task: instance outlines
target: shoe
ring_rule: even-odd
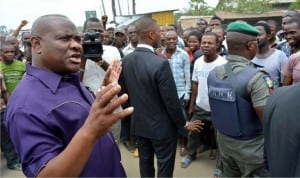
[[[221,170],[217,168],[216,170],[215,168],[214,177],[215,178],[220,178],[222,174],[222,170]]]
[[[18,170],[21,171],[22,169],[22,168],[20,163],[15,163],[13,164],[9,166],[8,165],[8,169],[14,170]]]
[[[191,158],[187,157],[186,157],[182,159],[181,162],[181,166],[182,168],[186,168],[190,165],[193,160]]]
[[[139,157],[138,148],[136,148],[133,153],[133,157],[138,158]]]
[[[181,147],[180,150],[180,156],[183,156],[181,157],[186,156],[187,152],[186,148],[185,147]]]
[[[131,145],[129,141],[123,141],[123,144],[128,151],[133,152],[134,150],[134,146]]]

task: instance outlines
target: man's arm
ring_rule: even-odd
[[[107,133],[115,122],[129,115],[133,112],[133,108],[131,107],[117,113],[113,113],[115,109],[128,100],[128,96],[125,94],[120,97],[113,100],[114,96],[121,90],[120,86],[116,83],[112,83],[105,87],[99,92],[96,94],[96,98],[91,108],[90,113],[82,127],[79,129],[65,149],[59,154],[48,162],[46,166],[38,173],[37,177],[78,177],[82,171],[93,149],[94,145],[99,138]]]
[[[293,82],[292,76],[284,76],[283,79],[283,86],[287,86],[292,84]]]
[[[16,37],[20,34],[19,33],[24,26],[28,24],[28,21],[26,20],[22,20],[21,23],[13,33],[12,35]]]
[[[252,104],[259,119],[262,121],[264,111],[264,107],[266,103],[268,98],[270,95],[270,91],[268,87],[267,82],[262,78],[265,76],[264,74],[259,72],[260,73],[255,74],[254,77],[251,78],[248,84],[247,89],[248,93],[250,93],[251,97]]]
[[[169,62],[165,60],[159,67],[157,70],[156,77],[155,75],[157,82],[158,80],[158,87],[162,101],[163,101],[169,115],[173,120],[177,127],[180,128],[184,126],[185,125],[185,121],[181,108],[177,93],[177,91],[175,83]]]
[[[185,85],[186,83],[185,88],[185,95],[184,100],[187,102],[188,102],[188,101],[190,98],[191,85],[190,74],[190,63],[188,55],[186,54],[183,59],[184,59],[184,71]],[[185,103],[187,104],[189,103]]]
[[[9,96],[9,94],[7,90],[6,85],[4,81],[3,76],[4,75],[0,74],[0,88],[1,94],[3,98],[5,104],[7,104]]]
[[[189,107],[189,111],[188,112],[189,116],[193,116],[192,115],[194,111],[194,108],[196,99],[198,92],[198,82],[193,81],[192,84],[192,91],[190,103]]]
[[[261,122],[262,123],[264,111],[264,107],[262,106],[258,107],[256,107],[254,108],[256,113],[258,117]]]
[[[83,126],[80,128],[66,148],[61,153],[51,160],[48,163],[39,173],[37,177],[46,177],[50,175],[53,177],[75,177],[79,176],[89,157],[93,149],[94,145],[99,138],[107,133],[111,128],[114,123],[123,118],[129,115],[133,112],[133,108],[129,107],[117,113],[113,111],[127,101],[129,95],[125,94],[121,95],[118,99],[114,97],[121,91],[121,87],[117,84],[121,70],[121,61],[113,61],[111,66],[108,69],[108,71],[105,76],[105,84],[102,85],[102,89],[96,95],[96,97],[89,114]]]

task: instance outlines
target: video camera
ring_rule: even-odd
[[[100,38],[100,33],[98,32],[93,31],[89,31],[89,32],[84,33],[84,37],[82,46],[83,50],[83,54],[85,58],[89,58],[91,59],[95,58],[99,58],[102,56],[103,52],[103,47],[101,42],[99,38]]]

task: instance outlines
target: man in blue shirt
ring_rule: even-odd
[[[182,49],[177,46],[178,36],[176,32],[174,31],[168,31],[165,35],[166,44],[166,48],[162,51],[162,53],[169,62],[175,82],[178,97],[182,106],[182,110],[184,114],[186,121],[190,120],[189,119],[187,115],[187,107],[190,97],[191,88],[190,73],[190,63],[188,54]],[[183,129],[179,129],[180,147],[180,153],[181,157],[186,155],[187,135],[187,130]]]
[[[115,62],[110,65],[101,89],[94,98],[79,81],[79,72],[82,54],[81,39],[74,24],[66,17],[61,15],[45,15],[37,19],[33,24],[31,33],[32,55],[32,65],[28,64],[26,74],[13,93],[8,103],[7,110],[6,124],[12,140],[15,145],[18,154],[21,160],[24,174],[28,177],[126,177],[121,161],[120,153],[112,135],[109,131],[112,125],[118,120],[127,116],[133,112],[133,107],[129,108],[117,113],[112,112],[127,100],[128,96],[125,94],[117,98],[113,98],[121,89],[117,82],[121,70],[120,62]]]

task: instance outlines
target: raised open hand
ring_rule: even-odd
[[[119,78],[122,68],[122,64],[121,66],[122,62],[119,60],[114,60],[109,66],[106,72],[102,85],[102,87],[105,86],[109,85],[109,84],[114,82],[118,83]]]
[[[123,95],[119,97],[114,97],[120,92],[121,88],[117,83],[113,82],[102,88],[102,90],[96,93],[96,97],[94,102],[92,106],[88,117],[82,129],[85,129],[85,131],[90,133],[90,135],[93,135],[95,139],[107,133],[111,128],[114,123],[123,118],[129,115],[133,112],[133,107],[129,107],[119,112],[114,112],[116,108],[120,107],[120,106],[128,100],[128,96],[127,94],[123,94]]]

